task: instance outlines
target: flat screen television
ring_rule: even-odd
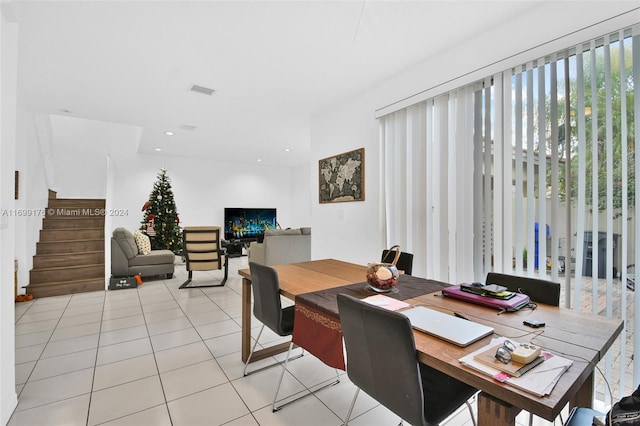
[[[257,239],[261,240],[266,229],[275,229],[277,225],[275,208],[225,208],[224,213],[224,240],[240,240],[244,239],[251,240]]]

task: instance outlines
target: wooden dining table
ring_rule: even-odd
[[[623,324],[621,320],[559,307],[538,304],[535,309],[527,308],[514,312],[500,314],[493,309],[444,297],[440,291],[425,292],[416,296],[416,283],[422,282],[431,289],[449,284],[413,277],[401,276],[397,286],[399,292],[390,296],[416,306],[424,306],[451,314],[457,312],[470,320],[493,327],[495,334],[521,342],[535,344],[550,352],[572,360],[573,364],[561,377],[549,395],[540,397],[496,380],[461,364],[460,358],[489,344],[491,336],[482,339],[467,347],[460,347],[418,331],[414,333],[419,361],[479,389],[477,418],[479,426],[514,426],[517,414],[523,409],[550,421],[557,417],[566,405],[591,407],[592,403],[595,367],[621,333]],[[340,322],[334,295],[342,292],[367,296],[364,282],[366,267],[332,259],[326,259],[295,264],[273,266],[278,271],[282,296],[304,303],[317,308],[314,314],[325,316],[327,321]],[[243,278],[243,330],[242,356],[245,361],[250,349],[251,293],[251,279],[249,269],[238,271]],[[288,349],[288,343],[262,350],[261,358]],[[525,319],[534,319],[546,322],[545,328],[534,329],[522,324]]]
[[[333,288],[364,281],[366,273],[366,266],[331,259],[320,260],[273,266],[278,272],[281,294],[294,302],[297,295]],[[241,355],[242,361],[246,362],[250,354],[251,346],[252,298],[250,269],[246,268],[237,271],[242,278],[242,334]],[[251,363],[288,350],[289,343],[283,343],[255,351],[251,358]]]

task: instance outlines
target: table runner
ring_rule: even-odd
[[[361,299],[374,295],[379,293],[366,289],[367,283],[361,282],[340,287],[302,294],[295,297],[295,313],[293,337],[293,342],[308,351],[331,367],[346,370],[343,353],[342,334],[337,303],[337,294],[342,293]],[[384,293],[385,295],[398,300],[405,300],[429,293],[433,293],[450,285],[442,282],[405,275],[401,275],[396,286],[399,291],[395,293]]]

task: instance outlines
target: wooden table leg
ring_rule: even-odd
[[[251,281],[246,278],[242,278],[242,333],[241,337],[242,341],[242,346],[241,357],[243,362],[245,362],[249,356],[251,348]]]
[[[480,392],[478,396],[478,426],[515,426],[515,419],[521,410],[521,409],[506,403],[484,392]]]
[[[593,403],[594,381],[594,373],[592,372],[582,385],[578,391],[569,402],[569,409],[576,407],[584,407],[591,408]]]
[[[246,363],[250,353],[252,344],[251,339],[251,320],[252,316],[251,297],[252,291],[251,282],[248,278],[243,278],[242,283],[242,304],[241,351],[241,360]],[[252,356],[250,362],[253,362],[287,351],[289,347],[289,342],[286,342],[259,350],[256,350]]]

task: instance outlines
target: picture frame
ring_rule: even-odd
[[[346,152],[319,160],[318,166],[319,178],[319,200],[320,204],[329,203],[360,201],[365,201],[365,151],[363,147],[358,149]]]

